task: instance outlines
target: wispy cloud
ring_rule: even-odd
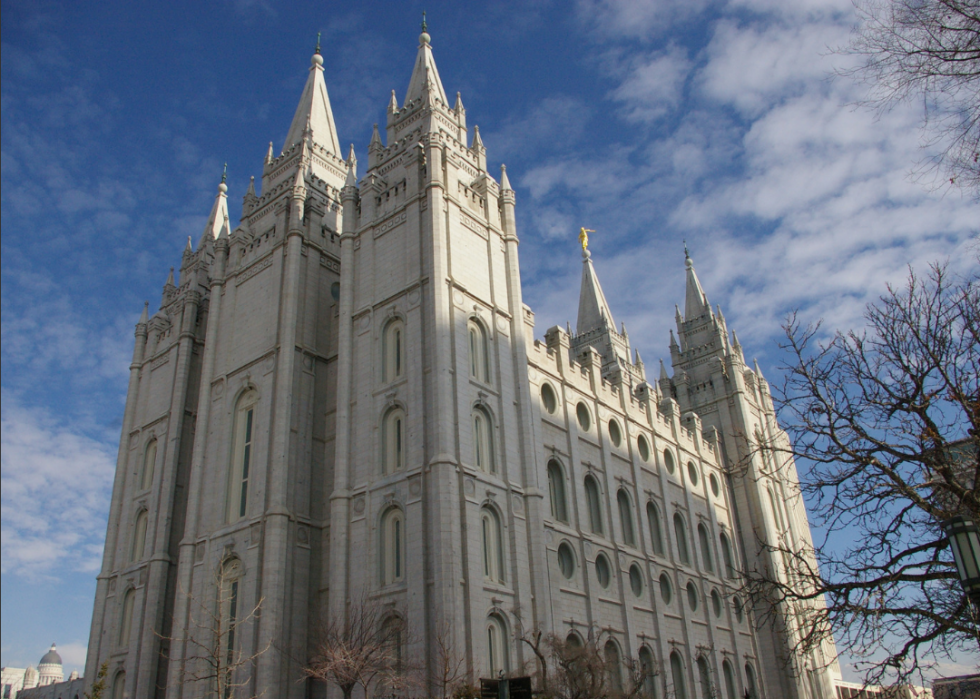
[[[108,504],[115,458],[111,448],[106,442],[75,432],[63,419],[57,419],[45,410],[27,408],[5,390],[2,397],[3,411],[0,421],[0,460],[2,464],[2,486],[0,492],[2,551],[0,555],[0,570],[32,578],[56,577],[64,571],[97,571],[101,560]]]

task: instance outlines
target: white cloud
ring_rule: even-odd
[[[2,550],[0,568],[5,573],[14,573],[30,578],[57,576],[58,570],[96,572],[100,564],[115,457],[112,443],[77,433],[45,411],[26,407],[6,389],[2,396],[3,410],[0,420],[0,461],[2,465],[0,492]]]
[[[643,38],[655,36],[677,22],[683,21],[701,13],[712,4],[712,0],[580,0],[577,4],[577,16],[586,34],[595,33],[604,38]]]
[[[680,101],[685,81],[692,65],[683,49],[675,46],[663,52],[645,56],[637,60],[629,67],[627,77],[609,94],[613,99],[624,104],[626,108],[623,116],[631,121],[650,122],[660,118],[674,109]]]

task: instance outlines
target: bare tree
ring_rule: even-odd
[[[434,639],[436,658],[435,679],[441,699],[447,699],[457,695],[461,687],[465,685],[468,678],[465,656],[457,652],[456,648],[452,642],[452,627],[446,622],[440,628]]]
[[[957,514],[980,517],[980,283],[976,274],[956,281],[938,264],[923,279],[911,272],[906,287],[889,291],[866,310],[867,329],[860,332],[839,332],[821,342],[819,326],[803,328],[792,318],[785,328],[790,361],[776,400],[791,439],[760,445],[776,457],[791,455],[801,464],[801,484],[815,529],[824,535],[816,546],[791,547],[779,541],[762,543],[785,569],[785,577],[765,570],[747,571],[747,588],[757,601],[767,603],[799,630],[799,651],[810,653],[834,630],[838,647],[847,650],[870,685],[921,679],[921,671],[944,659],[963,659],[980,638],[972,609],[962,591],[941,522]]]
[[[336,685],[342,692],[345,699],[350,699],[355,688],[359,686],[363,689],[366,699],[370,698],[373,691],[394,695],[412,689],[418,681],[417,668],[404,657],[406,630],[403,620],[373,600],[360,599],[350,603],[343,618],[322,618],[314,633],[313,646],[309,663],[303,670],[308,677]]]
[[[980,195],[980,0],[857,0],[856,5],[861,21],[846,52],[861,57],[860,66],[844,73],[864,79],[871,84],[871,103],[881,110],[899,102],[922,102],[923,122],[930,145],[939,145],[940,152],[934,164],[953,183],[958,184]]]
[[[609,671],[606,658],[600,645],[601,632],[595,629],[589,629],[586,639],[580,642],[575,636],[563,639],[553,634],[546,638],[552,669],[550,686],[552,696],[556,699],[602,699],[609,696]]]
[[[214,599],[208,593],[200,597],[189,592],[181,591],[190,601],[190,622],[185,636],[167,637],[171,648],[176,643],[184,648],[182,658],[170,661],[180,663],[179,685],[206,683],[218,699],[241,699],[247,696],[256,662],[271,646],[271,642],[249,654],[242,650],[244,631],[258,619],[263,602],[261,598],[248,611],[244,611],[243,596],[241,589],[240,568],[236,559],[229,559],[218,566],[214,573]]]

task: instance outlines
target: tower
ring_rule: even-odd
[[[674,373],[672,379],[664,378],[662,385],[677,398],[685,423],[713,427],[720,434],[722,459],[730,478],[736,509],[736,531],[744,566],[751,571],[765,571],[788,584],[788,566],[770,547],[812,551],[812,542],[795,463],[789,453],[789,438],[779,426],[769,386],[757,364],[748,368],[735,332],[730,335],[720,307],[713,312],[685,247],[686,290],[684,312],[676,311],[677,341],[671,332],[670,352]],[[835,649],[831,641],[804,658],[794,651],[800,634],[791,608],[781,608],[775,615],[759,607],[757,635],[761,653],[760,668],[770,689],[789,699],[832,696],[834,675],[839,676]]]

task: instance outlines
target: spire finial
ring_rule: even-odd
[[[221,180],[221,183],[226,183],[227,177],[227,163],[224,163],[223,172]]]
[[[588,249],[588,233],[594,233],[595,230],[582,227],[579,234],[578,239],[582,247],[583,257],[587,257],[590,256]]]
[[[421,29],[421,33],[419,38],[420,44],[429,44],[430,40],[430,36],[427,31],[426,13],[423,9],[422,18]]]
[[[315,54],[317,55],[321,55],[321,36],[322,32],[318,32],[317,37],[317,41],[315,49]]]

